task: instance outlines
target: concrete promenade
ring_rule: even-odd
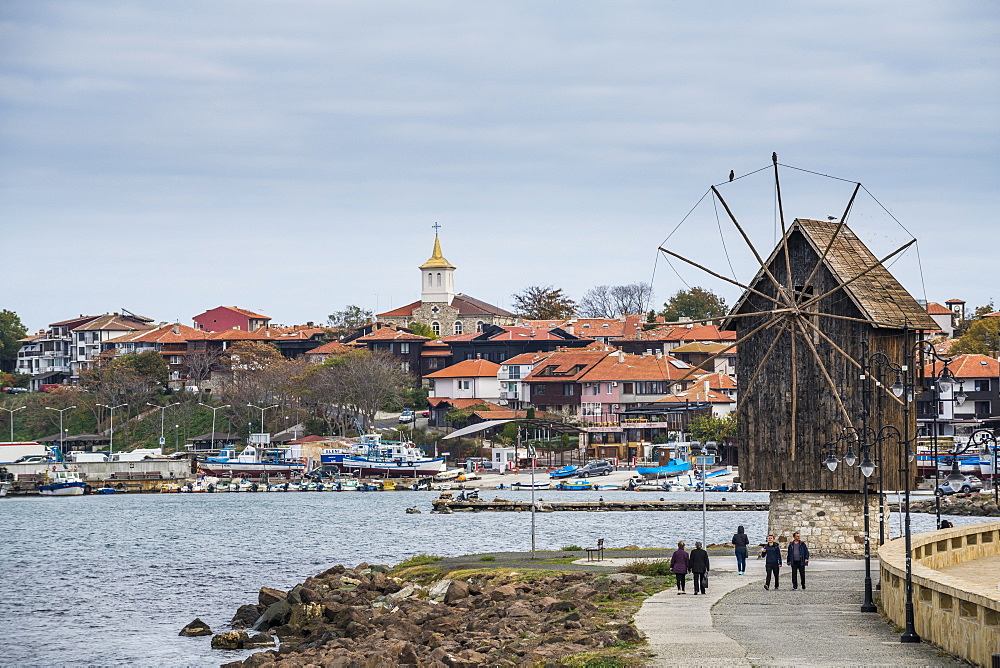
[[[789,567],[782,567],[780,590],[763,590],[764,563],[751,552],[746,576],[736,575],[734,556],[713,557],[707,596],[694,596],[692,583],[688,581],[686,596],[668,590],[647,599],[636,616],[636,624],[648,637],[650,650],[656,654],[650,666],[944,666],[966,665],[925,644],[907,645],[899,643],[899,636],[878,613],[861,613],[864,564],[862,560],[812,559],[807,570],[808,589],[792,591]],[[877,559],[872,562],[873,579],[878,577]]]

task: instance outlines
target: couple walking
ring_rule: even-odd
[[[809,551],[807,545],[801,541],[799,532],[794,532],[792,541],[787,548],[787,557],[786,562],[792,569],[792,590],[798,589],[800,578],[802,590],[806,589],[805,568],[809,560]],[[782,565],[781,547],[776,543],[773,535],[767,535],[767,542],[763,547],[761,555],[765,560],[766,578],[764,588],[769,590],[772,576],[774,577],[774,590],[779,589],[779,570]]]
[[[677,550],[671,555],[670,570],[675,576],[677,584],[677,595],[686,594],[686,574],[691,573],[693,577],[694,595],[706,594],[707,584],[707,573],[710,569],[709,557],[707,551],[703,549],[701,542],[696,542],[695,547],[690,553],[685,550],[685,542],[679,541]]]

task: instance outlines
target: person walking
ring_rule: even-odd
[[[706,593],[707,583],[707,573],[710,569],[709,556],[706,550],[703,549],[701,542],[696,542],[695,549],[691,551],[689,559],[689,564],[692,575],[695,595]]]
[[[690,571],[690,555],[685,549],[685,543],[681,540],[678,544],[678,549],[673,552],[670,563],[670,570],[675,576],[677,583],[678,595],[686,594],[685,587],[686,574]]]
[[[781,547],[776,543],[773,535],[768,535],[766,544],[763,548],[761,555],[765,560],[766,578],[764,587],[767,591],[770,587],[772,573],[774,578],[774,587],[776,591],[779,587],[779,570],[782,565]]]
[[[732,540],[735,550],[735,554],[737,562],[738,574],[743,575],[746,571],[746,564],[748,552],[749,538],[745,533],[744,526],[740,525],[737,529],[737,533],[733,536]]]
[[[787,562],[791,569],[791,575],[793,590],[798,589],[798,582],[797,575],[801,575],[801,586],[804,591],[806,588],[805,571],[805,567],[808,563],[809,557],[809,551],[807,545],[801,541],[799,532],[794,532],[792,542],[788,545],[787,552]]]

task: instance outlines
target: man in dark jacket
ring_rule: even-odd
[[[745,574],[748,549],[749,539],[744,530],[744,526],[740,525],[734,535],[732,540],[735,550],[735,555],[737,560],[738,574],[741,575]]]
[[[764,589],[770,589],[771,578],[774,577],[774,588],[779,589],[779,570],[782,565],[782,558],[780,546],[775,541],[773,535],[767,535],[767,543],[763,548],[761,555],[765,560],[766,577]]]
[[[689,558],[689,566],[693,576],[695,595],[706,593],[707,583],[707,572],[710,570],[709,565],[709,557],[707,551],[703,549],[701,542],[696,542],[695,549],[691,551]]]
[[[788,545],[787,552],[787,562],[791,569],[791,574],[793,590],[798,589],[798,582],[797,575],[801,575],[801,584],[803,591],[806,587],[805,576],[805,567],[808,563],[809,557],[809,551],[807,545],[800,540],[800,533],[794,532],[792,542]]]

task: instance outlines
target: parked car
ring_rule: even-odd
[[[425,418],[429,418],[430,416],[430,412],[429,410],[425,410],[420,413],[421,417]]]
[[[982,490],[983,484],[981,480],[973,476],[965,476],[964,480],[960,481],[946,481],[937,487],[937,493],[941,495],[949,495],[957,493],[965,493]]]
[[[609,462],[601,460],[589,462],[575,472],[576,477],[584,478],[596,475],[609,475],[614,471],[614,467]]]
[[[398,421],[400,423],[410,423],[414,421],[414,412],[410,409],[404,409],[399,416]]]
[[[0,391],[12,394],[27,393],[29,390],[25,388],[19,387],[3,387]]]

